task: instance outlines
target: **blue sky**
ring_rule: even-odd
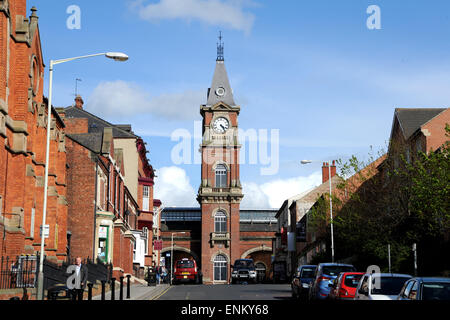
[[[76,77],[83,80],[77,85],[86,102],[85,109],[115,123],[131,123],[136,133],[148,141],[151,163],[158,171],[156,194],[167,205],[194,205],[196,191],[200,181],[200,166],[196,164],[174,165],[170,154],[177,143],[170,139],[173,130],[184,128],[193,133],[195,120],[201,120],[198,107],[206,102],[206,92],[211,83],[215,65],[217,34],[222,29],[225,45],[225,62],[237,104],[241,105],[240,127],[244,129],[279,129],[280,139],[279,158],[281,166],[274,176],[261,175],[261,165],[242,165],[241,177],[246,195],[244,207],[278,207],[284,199],[320,183],[320,163],[302,166],[298,162],[303,159],[324,160],[350,157],[353,153],[365,159],[372,145],[376,151],[385,146],[388,139],[395,107],[447,107],[450,96],[450,19],[450,1],[398,0],[305,1],[219,0],[160,0],[144,1],[124,0],[68,1],[28,0],[28,7],[37,6],[45,61],[105,51],[124,51],[131,59],[123,64],[100,58],[93,58],[56,66],[54,80],[54,105],[65,106],[72,104]],[[369,30],[366,25],[368,5],[378,5],[381,10],[381,30]],[[69,16],[66,11],[71,4],[81,8],[81,30],[69,30],[65,24]]]

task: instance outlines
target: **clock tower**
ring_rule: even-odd
[[[218,52],[212,84],[207,93],[207,103],[201,106],[200,111],[203,118],[203,138],[200,150],[202,156],[201,177],[201,184],[199,188],[197,199],[201,207],[202,218],[201,261],[201,267],[203,275],[203,283],[212,284],[228,283],[230,279],[230,266],[235,260],[240,258],[240,242],[239,227],[240,203],[243,197],[239,173],[239,157],[240,147],[238,139],[238,118],[241,108],[235,104],[233,94],[225,67],[224,61],[222,37],[219,36]]]

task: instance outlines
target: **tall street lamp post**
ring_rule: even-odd
[[[331,169],[331,160],[328,164],[329,176],[329,185],[330,205],[330,217],[331,237],[331,243],[332,259],[333,264],[334,262],[334,256],[335,258],[334,251],[334,243],[333,224],[333,213],[332,200],[332,196]],[[311,160],[303,160],[302,159],[301,164],[309,164],[313,162],[315,162]]]
[[[173,247],[174,245],[173,240],[174,234],[186,234],[186,232],[175,232],[171,234],[171,266],[170,283],[170,285],[172,285],[173,275]]]
[[[49,162],[50,141],[51,123],[52,101],[53,70],[54,65],[81,59],[99,56],[103,56],[116,61],[124,61],[128,60],[128,56],[126,54],[118,52],[109,52],[105,53],[101,53],[76,57],[50,61],[49,74],[49,86],[48,109],[47,125],[46,158],[45,166],[44,189],[43,218],[41,228],[41,236],[40,255],[38,279],[38,291],[37,296],[38,300],[43,300],[43,282],[44,278],[43,269],[44,256],[45,238],[45,230],[47,207],[48,182]]]

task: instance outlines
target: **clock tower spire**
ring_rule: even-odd
[[[239,152],[241,147],[238,141],[238,118],[241,108],[235,104],[232,91],[224,64],[222,36],[220,32],[218,47],[218,55],[211,87],[208,91],[207,103],[201,106],[200,111],[203,118],[203,139],[200,150],[202,155],[201,180],[197,199],[201,207],[202,217],[202,261],[201,265],[204,283],[228,283],[230,279],[230,266],[235,260],[240,258],[240,243],[239,226],[240,204],[243,197],[239,173]]]

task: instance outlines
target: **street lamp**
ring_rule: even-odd
[[[329,184],[330,204],[330,217],[331,237],[331,243],[332,259],[333,264],[334,262],[334,244],[333,225],[333,217],[332,200],[332,196],[331,171],[331,160],[328,164],[329,176]],[[302,159],[301,164],[309,164],[313,162],[315,162],[311,160],[303,160]]]
[[[171,233],[171,264],[171,268],[170,281],[170,285],[172,285],[173,273],[173,246],[174,246],[173,242],[173,238],[174,234],[186,234],[186,232],[173,232],[175,233]]]
[[[41,234],[40,257],[38,279],[38,291],[37,296],[38,300],[43,300],[43,265],[44,257],[45,235],[45,228],[47,208],[48,181],[49,161],[50,141],[51,123],[52,101],[53,70],[53,66],[59,64],[76,60],[81,59],[98,56],[103,56],[116,61],[124,61],[128,60],[128,56],[126,54],[118,52],[109,52],[105,53],[101,53],[69,58],[57,60],[50,60],[49,75],[49,86],[48,109],[47,125],[46,158],[45,166],[44,189],[43,218],[41,228]]]

